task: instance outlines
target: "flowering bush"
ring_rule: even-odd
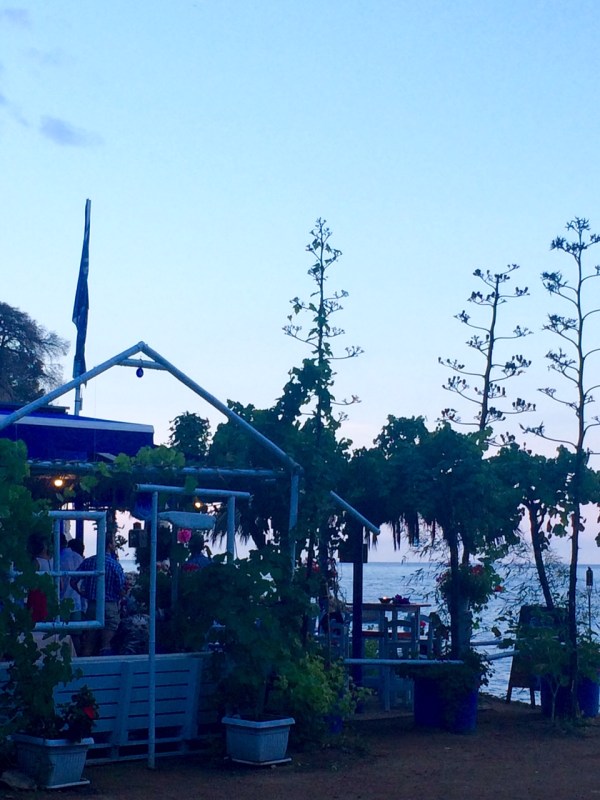
[[[62,736],[71,740],[76,741],[90,736],[93,727],[98,717],[98,705],[92,692],[87,686],[83,686],[79,691],[72,695],[71,703],[62,704],[59,708],[59,722]]]
[[[77,741],[89,736],[98,717],[98,705],[92,692],[89,687],[84,686],[72,695],[71,701],[55,707],[52,695],[52,688],[48,682],[42,687],[43,691],[33,685],[28,691],[19,684],[12,684],[12,688],[9,680],[9,694],[12,694],[12,704],[19,703],[19,707],[13,715],[12,729],[18,732],[47,739],[65,739]]]
[[[485,606],[492,595],[503,590],[500,575],[489,565],[476,564],[472,565],[463,565],[459,566],[458,583],[459,596],[467,600],[471,609],[480,610]],[[444,601],[448,603],[450,598],[453,580],[451,570],[447,568],[437,579],[437,587]]]
[[[189,543],[192,537],[192,533],[191,529],[180,528],[177,533],[177,542],[181,544],[185,544]]]

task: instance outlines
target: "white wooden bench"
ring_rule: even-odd
[[[145,758],[148,753],[149,710],[148,706],[149,672],[147,655],[85,657],[73,659],[73,668],[82,674],[68,684],[59,686],[54,693],[57,704],[70,701],[72,694],[85,684],[93,691],[99,706],[99,716],[92,733],[94,744],[89,750],[87,759],[89,763],[97,763]],[[218,716],[211,702],[215,687],[206,681],[208,670],[204,669],[211,654],[207,652],[181,654],[160,654],[156,656],[156,725],[155,748],[156,756],[181,755],[196,750]],[[6,664],[0,664],[0,683],[6,678]]]
[[[75,668],[82,671],[82,675],[69,684],[59,687],[56,692],[57,703],[69,700],[72,693],[85,683],[92,689],[100,707],[99,718],[93,730],[94,744],[88,753],[88,762],[97,762],[142,758],[147,755],[149,718],[148,701],[149,678],[148,657],[144,655],[130,656],[108,656],[100,658],[80,658],[73,661]],[[204,663],[209,654],[194,653],[190,654],[161,654],[156,656],[156,755],[181,755],[197,747],[200,734],[200,710],[202,694],[201,689]]]

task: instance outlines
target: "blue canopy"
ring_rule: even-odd
[[[14,440],[23,440],[27,447],[29,459],[41,460],[94,461],[103,456],[115,456],[121,453],[133,456],[144,446],[153,446],[153,427],[148,425],[68,415],[63,407],[46,407],[42,410],[35,411],[0,430],[0,437]],[[15,408],[7,404],[0,407],[0,421],[9,416]]]

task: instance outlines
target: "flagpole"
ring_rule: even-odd
[[[73,369],[73,379],[86,372],[85,355],[85,343],[86,337],[89,305],[88,286],[89,262],[89,248],[91,201],[87,198],[85,208],[85,214],[84,235],[81,260],[72,319],[77,329],[77,335]],[[79,416],[82,407],[81,384],[76,387],[75,394],[74,415]]]

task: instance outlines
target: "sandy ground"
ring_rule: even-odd
[[[89,787],[61,791],[24,793],[0,789],[1,798],[61,796],[91,800],[109,798],[135,800],[300,800],[366,800],[463,800],[467,799],[556,800],[600,799],[600,719],[567,729],[551,725],[537,709],[482,697],[476,734],[461,736],[444,732],[415,730],[411,715],[371,713],[357,718],[334,743],[311,752],[291,752],[292,763],[276,767],[246,768],[225,763],[218,743],[204,753],[183,759],[158,759],[156,770],[149,770],[143,761],[88,767],[84,776],[92,780]]]

